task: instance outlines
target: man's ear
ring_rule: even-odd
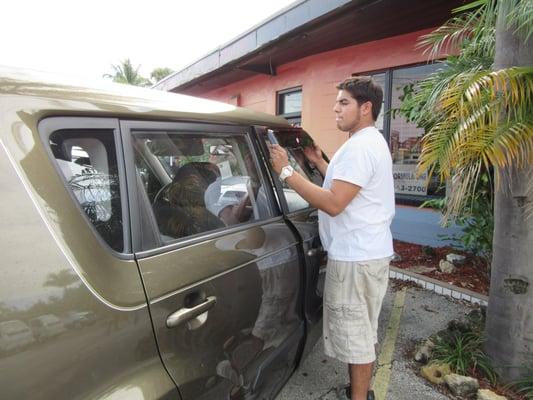
[[[362,109],[363,115],[371,115],[372,113],[372,104],[369,100],[362,105]]]

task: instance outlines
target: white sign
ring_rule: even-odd
[[[427,173],[424,173],[417,177],[416,174],[416,164],[393,164],[393,170],[395,193],[398,194],[425,195],[427,194]]]

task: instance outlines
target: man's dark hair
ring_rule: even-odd
[[[381,109],[383,98],[383,89],[377,84],[374,81],[370,76],[353,76],[345,80],[337,85],[337,89],[346,91],[350,93],[351,97],[355,99],[359,105],[360,105],[368,101],[372,103],[372,116],[374,121],[376,121]]]

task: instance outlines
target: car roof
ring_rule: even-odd
[[[158,117],[173,119],[219,123],[228,123],[285,127],[289,125],[287,121],[280,117],[243,108],[224,103],[159,90],[109,82],[102,79],[91,81],[80,78],[27,69],[0,66],[0,100],[3,95],[32,97],[42,100],[39,104],[43,107],[44,116],[57,115],[65,111],[70,114],[77,113],[81,115],[92,114],[151,119]]]

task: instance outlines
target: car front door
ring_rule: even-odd
[[[318,211],[285,183],[280,181],[274,171],[270,168],[276,190],[288,221],[299,234],[305,263],[303,278],[305,283],[304,310],[307,327],[307,337],[303,357],[308,354],[322,333],[322,299],[325,280],[326,255],[321,245],[318,229]],[[307,179],[320,186],[322,185],[323,178],[319,171],[305,159],[303,148],[313,143],[311,138],[303,129],[296,127],[289,128],[256,128],[265,154],[268,150],[266,144],[272,140],[276,140],[279,144],[287,150],[289,162],[294,169]],[[274,139],[270,136],[268,131],[274,135]]]
[[[263,175],[248,128],[205,124],[123,121],[121,127],[124,143],[135,256],[142,275],[154,328],[162,360],[179,389],[183,400],[202,399],[254,399],[273,398],[294,368],[304,336],[304,320],[301,310],[302,286],[297,237],[280,214],[270,185]]]

